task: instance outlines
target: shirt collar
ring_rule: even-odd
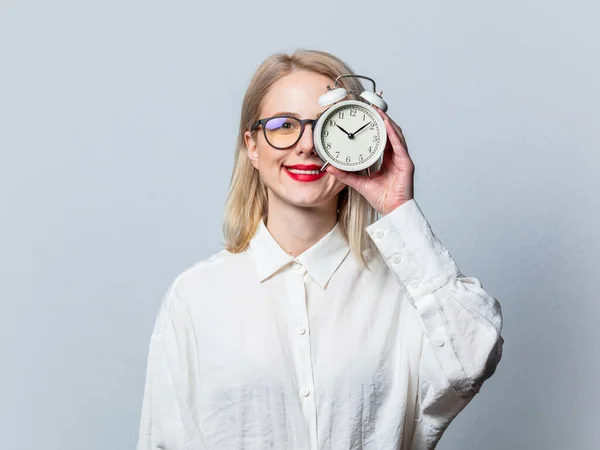
[[[255,261],[260,281],[263,281],[293,262],[298,262],[304,267],[312,278],[324,289],[331,277],[350,251],[349,245],[341,232],[339,223],[316,243],[296,258],[286,253],[273,237],[262,220],[260,220],[257,232],[250,242],[250,251]]]

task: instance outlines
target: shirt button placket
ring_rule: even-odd
[[[296,320],[295,335],[296,345],[292,346],[297,349],[295,358],[297,365],[299,385],[298,388],[298,394],[301,400],[303,412],[308,425],[309,424],[311,449],[317,449],[317,429],[316,406],[313,389],[313,370],[311,357],[310,334],[306,297],[307,293],[304,278],[306,271],[299,262],[293,262],[292,267],[290,293],[294,311],[293,315]]]

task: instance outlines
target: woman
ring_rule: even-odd
[[[503,348],[501,307],[476,278],[463,276],[446,248],[437,239],[413,197],[414,168],[399,127],[380,109],[389,136],[380,170],[370,177],[338,170],[330,165],[320,177],[315,170],[323,165],[314,149],[311,124],[298,128],[298,133],[283,145],[269,124],[258,120],[281,115],[315,119],[327,108],[318,106],[318,99],[339,75],[353,73],[344,62],[324,52],[298,51],[292,55],[276,54],[267,58],[254,75],[243,101],[237,152],[224,223],[227,248],[187,269],[177,277],[164,297],[151,339],[138,449],[433,449],[451,420],[465,407],[495,370]],[[344,78],[342,86],[359,91],[360,83],[353,78]]]

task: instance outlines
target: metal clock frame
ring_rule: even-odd
[[[387,141],[387,132],[384,121],[374,108],[364,101],[354,100],[345,100],[340,102],[335,103],[331,106],[319,117],[313,131],[313,139],[316,151],[319,157],[324,161],[324,165],[320,169],[321,173],[330,164],[339,169],[353,172],[357,172],[364,169],[368,171],[368,176],[370,176],[370,167],[375,165],[382,157]],[[328,121],[330,117],[340,109],[352,105],[368,109],[375,119],[380,129],[381,138],[379,147],[374,158],[370,158],[366,162],[351,168],[331,161],[331,157],[327,156],[325,150],[322,146],[321,134],[324,124]]]

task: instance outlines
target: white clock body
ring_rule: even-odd
[[[342,170],[349,171],[359,171],[374,165],[381,159],[387,140],[387,134],[384,121],[376,110],[365,102],[354,100],[347,100],[334,104],[321,115],[314,128],[314,137],[315,150],[322,160]]]

